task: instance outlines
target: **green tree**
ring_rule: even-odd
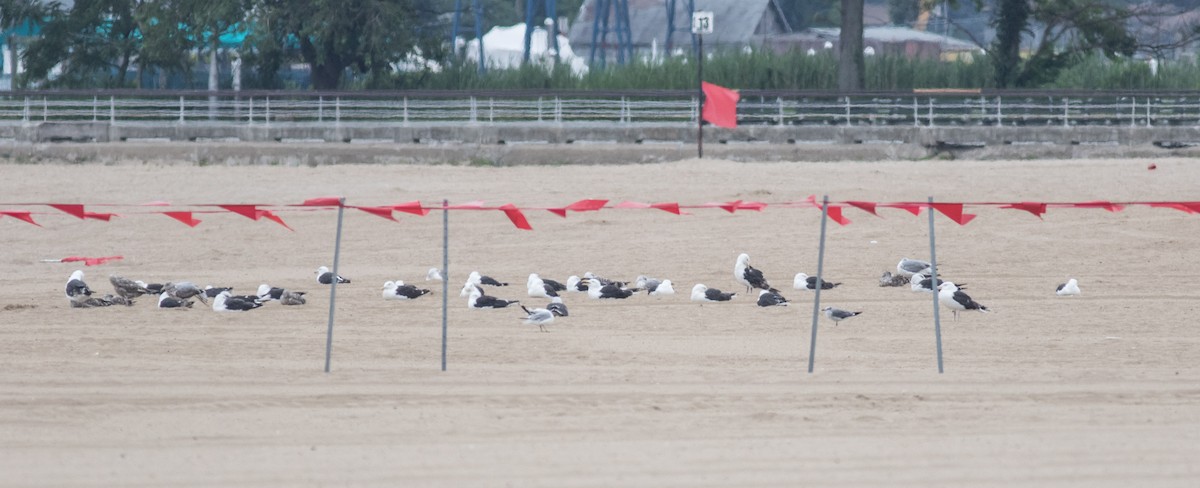
[[[24,57],[29,78],[46,80],[54,66],[61,66],[62,73],[52,84],[73,87],[87,87],[92,86],[119,87],[126,86],[129,70],[141,46],[135,12],[144,2],[139,0],[96,0],[85,2],[76,2],[69,11],[51,10],[43,27],[41,36],[30,43]]]
[[[922,5],[922,0],[888,0],[887,4],[890,18],[892,23],[896,25],[909,25],[916,21],[920,14]]]
[[[419,0],[259,0],[253,17],[257,34],[254,41],[260,50],[256,59],[260,69],[278,67],[293,52],[311,66],[313,87],[320,90],[335,89],[342,86],[343,76],[349,71],[375,79],[392,71],[392,64],[405,58],[417,47],[425,57],[437,57],[446,40],[431,5]]]
[[[1028,0],[999,0],[999,4],[993,23],[996,29],[996,37],[991,50],[991,59],[994,69],[995,85],[1000,88],[1005,88],[1014,85],[1020,75],[1021,55],[1021,39],[1027,29],[1031,9]]]
[[[865,82],[865,64],[863,51],[864,9],[864,0],[841,0],[841,26],[839,40],[838,90],[846,92],[863,90]]]
[[[0,32],[7,31],[14,31],[27,22],[40,23],[52,12],[61,9],[61,5],[58,1],[46,2],[35,0],[0,0]],[[8,36],[4,43],[10,51],[10,58],[15,64],[18,57],[18,46],[21,42],[14,33]],[[12,82],[14,88],[20,87],[22,83],[21,79],[15,76]]]

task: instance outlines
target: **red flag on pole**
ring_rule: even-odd
[[[702,87],[705,97],[702,113],[703,119],[716,126],[727,128],[737,128],[737,122],[736,107],[740,97],[737,91],[702,81]]]

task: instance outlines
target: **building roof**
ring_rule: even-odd
[[[714,33],[705,37],[705,42],[715,44],[743,45],[753,43],[756,36],[765,35],[759,28],[766,16],[768,22],[775,24],[771,32],[790,32],[790,28],[782,16],[778,6],[774,0],[695,0],[695,10],[700,11],[711,11],[714,15]],[[635,46],[648,46],[655,40],[661,46],[665,45],[668,24],[666,4],[665,0],[629,0],[630,26],[632,42]],[[570,25],[569,38],[575,47],[590,46],[592,42],[593,24],[596,17],[596,0],[586,0],[580,9],[578,18]],[[690,42],[691,18],[686,9],[687,0],[678,0],[676,5],[674,42],[678,44]],[[615,19],[609,18],[608,44],[616,44]]]
[[[867,42],[892,43],[899,43],[912,41],[939,44],[942,51],[973,51],[981,49],[979,46],[969,41],[924,31],[915,30],[907,27],[885,26],[864,28],[863,40]],[[840,28],[811,28],[805,32],[823,39],[835,40],[840,37]]]

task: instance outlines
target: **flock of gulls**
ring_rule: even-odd
[[[277,301],[286,306],[304,305],[306,292],[274,287],[262,283],[254,295],[233,295],[231,287],[198,286],[191,282],[148,283],[115,275],[108,277],[116,293],[99,296],[84,282],[83,270],[75,270],[66,282],[65,292],[70,306],[77,308],[103,307],[117,305],[132,306],[137,298],[145,295],[156,296],[158,308],[191,309],[197,300],[218,312],[243,312],[262,307],[266,302]],[[528,297],[550,300],[544,307],[529,308],[516,299],[506,299],[487,294],[484,287],[506,287],[510,284],[472,271],[460,293],[470,309],[501,309],[516,305],[526,313],[520,318],[526,325],[536,325],[542,331],[558,317],[568,317],[569,312],[562,298],[564,293],[585,293],[591,300],[626,299],[643,292],[652,296],[675,295],[674,283],[670,280],[639,276],[631,282],[611,280],[586,272],[581,277],[572,275],[563,283],[531,273],[526,283]],[[991,311],[963,291],[966,285],[929,277],[932,271],[930,262],[903,257],[896,265],[896,272],[886,271],[879,280],[880,287],[899,287],[908,285],[913,292],[936,293],[940,304],[950,310],[957,321],[959,313],[973,310],[986,313]],[[746,294],[757,293],[756,304],[761,307],[788,306],[789,300],[768,283],[763,272],[750,265],[750,255],[743,253],[738,256],[733,266],[733,277],[745,290]],[[390,280],[383,283],[382,298],[389,300],[416,300],[432,291],[398,280]],[[691,288],[690,300],[697,302],[728,302],[738,296],[739,292],[727,292],[698,283]],[[842,284],[799,273],[793,278],[793,290],[830,290]],[[863,313],[829,306],[822,309],[824,316],[835,324]],[[322,266],[316,270],[316,283],[323,285],[352,282]],[[1062,296],[1080,295],[1077,279],[1071,279],[1057,287],[1056,294]],[[430,268],[425,281],[446,281],[445,277],[439,268]]]

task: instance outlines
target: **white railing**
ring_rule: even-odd
[[[347,94],[329,95],[293,94],[234,96],[224,93],[215,96],[193,93],[168,96],[148,96],[137,94],[61,94],[54,92],[0,93],[0,124],[24,124],[55,121],[100,122],[115,124],[329,124],[567,124],[590,123],[647,124],[694,124],[696,120],[695,98],[676,94],[666,97],[639,96],[635,91],[627,95],[557,95],[515,97],[478,95],[424,97],[411,95],[388,97]],[[773,96],[745,95],[738,107],[738,123],[752,125],[916,126],[921,127],[985,125],[1075,126],[1086,125],[1136,126],[1182,125],[1200,127],[1200,95],[1124,95],[1094,96],[869,95],[845,97],[833,95]]]

